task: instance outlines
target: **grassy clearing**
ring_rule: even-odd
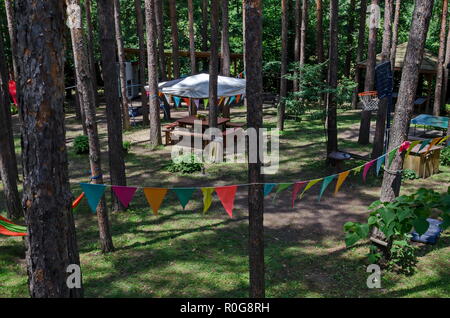
[[[202,215],[201,193],[197,191],[184,212],[173,193],[168,194],[158,215],[153,217],[142,193],[138,192],[128,211],[111,215],[112,231],[116,252],[103,256],[99,250],[96,218],[89,210],[85,201],[75,212],[75,216],[86,297],[248,297],[248,270],[246,189],[238,190],[233,220],[229,218],[216,197],[210,210],[206,215]],[[437,245],[421,247],[417,273],[410,277],[388,272],[382,274],[382,289],[372,290],[366,288],[367,242],[346,250],[343,238],[342,225],[348,221],[361,221],[367,216],[366,207],[379,197],[381,178],[372,175],[364,186],[360,176],[350,176],[337,196],[331,196],[331,186],[321,201],[317,201],[318,186],[311,189],[293,210],[290,206],[290,190],[265,199],[266,288],[268,297],[448,297],[450,293],[450,232],[444,233]],[[234,164],[207,165],[205,174],[176,175],[162,169],[170,158],[170,150],[166,148],[150,151],[146,145],[148,130],[135,128],[123,137],[132,142],[132,149],[126,160],[129,185],[164,186],[189,186],[246,183],[246,165]],[[322,122],[304,119],[300,124],[289,121],[280,139],[280,168],[277,174],[265,177],[267,182],[295,181],[326,176],[335,171],[325,165],[325,141]],[[0,297],[28,297],[22,238],[0,238]],[[70,148],[72,139],[81,131],[72,116],[67,118],[67,133],[71,179],[74,195],[80,193],[77,182],[85,182],[88,174],[88,157],[75,155]],[[369,154],[370,146],[361,147],[356,142],[359,125],[359,112],[350,111],[339,114],[340,148]],[[427,187],[442,191],[449,185],[450,168],[442,167],[442,172],[427,179],[405,181],[401,193],[409,193],[420,187]],[[104,167],[107,163],[106,148],[106,127],[102,124],[100,128]],[[265,111],[265,125],[269,128],[276,126],[273,108]],[[233,121],[245,121],[245,109],[234,109]],[[345,164],[346,169],[358,166],[363,161],[352,160]],[[0,201],[0,211],[4,210],[4,202]]]

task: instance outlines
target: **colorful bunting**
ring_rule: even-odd
[[[376,159],[373,160],[369,162],[364,165],[363,176],[363,181],[366,182],[366,177],[369,170],[373,165],[376,161]]]
[[[179,107],[181,100],[181,98],[176,96],[173,96],[173,99],[176,107]]]
[[[409,155],[413,148],[421,142],[418,139],[417,141],[413,141],[410,145],[405,155],[405,159],[404,157],[405,161],[406,159]]]
[[[85,195],[83,191],[75,200],[72,204],[72,209],[75,210],[77,208],[84,197]]]
[[[305,188],[300,196],[302,198],[305,192],[308,190],[317,183],[321,181],[322,180],[324,179],[322,177],[321,179],[317,179],[309,181]]]
[[[383,163],[385,162],[385,156],[387,155],[384,155],[382,156],[377,159],[376,166],[376,173],[378,177],[379,173],[379,172]]]
[[[277,184],[270,183],[266,183],[268,184],[264,184],[264,196],[267,196],[273,189],[276,185]]]
[[[174,188],[176,189],[172,189],[176,194],[179,200],[181,205],[182,205],[183,209],[185,209],[185,207],[190,200],[195,190],[194,188]]]
[[[194,104],[195,104],[197,109],[199,109],[199,105],[200,101],[199,99],[194,99],[193,102],[194,100]]]
[[[103,184],[94,184],[80,183],[80,186],[85,194],[86,198],[87,198],[89,207],[90,207],[92,212],[95,213],[98,204],[106,189],[106,186]]]
[[[391,166],[392,162],[394,159],[397,152],[397,149],[393,149],[393,151],[392,149],[390,153],[389,151],[388,158],[388,169]]]
[[[209,209],[212,203],[212,195],[215,189],[211,187],[203,188],[201,190],[203,194],[203,204],[204,208],[203,209],[203,213],[206,213]]]
[[[223,206],[231,218],[232,216],[232,211],[234,206],[234,202],[235,196],[237,190],[237,186],[225,186],[221,187],[216,187],[215,190]]]
[[[118,186],[112,186],[112,189],[115,194],[124,207],[127,208],[133,197],[137,189],[136,187]]]
[[[336,185],[334,194],[338,194],[337,193],[345,180],[348,176],[350,172],[350,170],[348,170],[343,172],[338,175],[338,179]]]
[[[143,191],[148,202],[153,211],[153,215],[158,215],[158,211],[167,193],[168,189],[162,188],[144,188]]]
[[[190,98],[185,97],[184,99],[183,97],[183,100],[188,107],[190,104]]]
[[[231,96],[229,100],[229,104],[231,105],[236,99],[236,96]]]
[[[241,95],[237,95],[236,98],[236,103],[240,103],[239,102],[241,98]]]
[[[447,140],[450,136],[447,136],[445,137],[438,142],[437,145],[439,145]]]
[[[207,105],[208,107],[209,99],[205,98],[207,99],[203,99],[204,106],[206,109]]]
[[[306,182],[296,182],[293,187],[292,194],[292,208],[294,208],[294,204],[295,200],[296,199],[298,194],[302,188],[306,185]]]
[[[167,94],[163,95],[165,96],[166,100],[169,105],[172,103],[172,96]]]
[[[330,183],[334,180],[337,175],[332,175],[324,178],[323,181],[319,196],[318,200],[320,201],[323,194],[326,189]]]
[[[431,140],[429,139],[427,139],[423,141],[418,151],[419,152],[429,144],[430,144]]]
[[[355,173],[353,174],[356,175],[361,172],[362,166],[358,166],[360,167],[357,167],[351,170]]]
[[[406,142],[403,142],[401,146],[399,148],[399,153],[402,153],[410,147],[411,143],[408,141],[404,141]]]
[[[429,145],[427,149],[427,152],[431,150],[431,148],[439,142],[443,137],[437,137],[439,138],[434,138]]]

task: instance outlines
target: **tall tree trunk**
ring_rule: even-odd
[[[6,62],[7,60],[4,51],[3,39],[0,37],[0,122],[0,175],[3,185],[3,190],[5,194],[6,201],[7,215],[9,219],[17,219],[23,216],[23,211],[17,185],[17,178],[18,180],[17,170],[15,148],[10,145],[14,145],[12,128],[8,84],[8,67]]]
[[[416,0],[412,20],[401,80],[398,99],[393,125],[390,135],[389,151],[402,144],[407,138],[407,134],[410,120],[413,110],[416,93],[419,77],[419,69],[422,61],[425,43],[431,17],[434,1],[432,0]],[[382,184],[381,197],[381,202],[389,202],[394,200],[400,193],[401,177],[401,170],[403,166],[403,156],[397,153],[389,169],[385,170]]]
[[[356,62],[358,63],[362,61],[365,42],[365,32],[366,20],[367,0],[361,0],[360,4],[359,15],[359,21],[358,40],[358,44],[356,52]],[[355,82],[357,85],[355,88],[352,100],[352,109],[356,109],[358,101],[358,95],[359,85],[361,77],[361,69],[356,66],[355,73]]]
[[[372,158],[377,158],[383,154],[385,138],[385,133],[387,116],[388,96],[379,102],[376,121],[376,125],[373,145],[372,154]],[[382,47],[382,62],[386,62],[390,60],[391,42],[392,10],[393,12],[393,0],[385,0],[384,23],[384,27]]]
[[[10,44],[12,58],[13,72],[12,77],[13,75],[13,80],[17,80],[18,76],[17,63],[17,52],[16,33],[17,33],[16,29],[14,11],[14,0],[5,0],[5,8],[7,20],[8,31],[11,45]]]
[[[74,25],[70,28],[77,84],[77,90],[79,95],[81,108],[83,108],[89,143],[89,157],[92,179],[92,183],[99,184],[103,184],[103,178],[101,164],[101,158],[100,145],[98,135],[96,119],[96,113],[95,96],[93,86],[92,74],[88,60],[88,52],[81,23],[78,26]],[[99,228],[101,248],[103,253],[112,252],[114,249],[111,234],[107,208],[104,195],[97,208],[97,215]],[[66,4],[79,7],[81,13],[80,0],[66,0]],[[77,19],[75,11],[69,11],[67,16]]]
[[[134,2],[135,6],[137,26],[137,31],[139,43],[139,79],[141,95],[141,99],[143,118],[143,125],[148,127],[149,123],[149,111],[148,100],[145,88],[145,74],[146,66],[145,68],[146,58],[146,45],[144,31],[144,18],[142,8],[142,4],[141,0],[135,0]],[[159,1],[160,0],[155,0],[155,3]]]
[[[330,0],[330,19],[329,36],[330,40],[329,57],[328,86],[333,89],[337,89],[338,75],[338,14],[339,10],[338,5],[338,0]],[[327,93],[327,155],[334,151],[337,151],[338,147],[337,130],[337,103],[335,93]]]
[[[67,276],[66,269],[71,264],[80,264],[74,222],[71,209],[72,197],[70,190],[64,120],[64,50],[65,6],[64,1],[54,0],[41,1],[27,0],[16,0],[16,11],[18,52],[28,52],[18,55],[18,62],[20,94],[19,99],[23,119],[22,136],[23,150],[22,157],[24,174],[23,193],[23,203],[28,235],[25,239],[27,248],[26,257],[29,289],[31,297],[41,298],[58,297],[82,297],[82,288],[69,289],[66,282]]]
[[[219,34],[219,0],[211,0],[210,13],[211,18],[210,33],[211,34],[210,41],[210,50],[209,79],[209,127],[217,127],[218,113],[218,96],[217,89],[219,60],[218,56]]]
[[[317,18],[316,29],[316,42],[317,40],[316,49],[317,60],[319,64],[320,63],[324,62],[324,46],[323,25],[323,5],[322,0],[316,0],[316,14]],[[307,7],[305,8],[304,6],[302,14],[306,14],[304,13],[307,12]],[[308,4],[304,0],[303,5]],[[305,19],[307,25],[307,15],[304,19]],[[302,23],[302,30],[303,28],[303,22]],[[303,17],[302,20],[303,21]]]
[[[295,0],[295,7],[294,11],[295,19],[295,30],[294,51],[294,60],[296,63],[299,61],[300,51],[300,45],[301,37],[300,39],[301,29],[301,0]],[[297,71],[295,69],[294,74],[293,89],[294,93],[298,91]]]
[[[148,70],[149,88],[150,121],[150,146],[154,148],[155,147],[162,144],[161,138],[160,115],[160,107],[158,93],[158,81],[157,58],[156,28],[154,0],[145,0],[146,23],[147,33]]]
[[[125,56],[124,47],[121,28],[120,7],[120,0],[113,0],[114,4],[114,15],[115,33],[117,45],[118,58],[119,70],[120,88],[121,92],[121,99],[123,127],[124,130],[128,130],[130,127],[130,119],[128,111],[129,105],[129,101],[127,95],[126,67],[125,64],[126,61]]]
[[[208,14],[209,0],[202,0],[201,5],[202,3],[202,26],[201,30],[202,44],[202,51],[206,52],[209,48],[208,41],[208,20],[209,22]]]
[[[114,4],[109,0],[98,0],[98,16],[100,36],[100,45],[102,57],[102,69],[104,81],[105,98],[107,107],[106,111],[108,134],[108,140],[109,166],[111,181],[112,185],[126,186],[126,182],[124,156],[122,130],[122,122],[121,109],[119,95],[119,88],[117,67],[116,60],[117,55],[116,44],[115,29],[110,27],[114,22]],[[114,194],[112,194],[113,207],[113,211],[123,210],[123,207]]]
[[[169,11],[171,26],[172,48],[172,52],[173,74],[175,79],[176,79],[180,77],[180,73],[179,50],[179,39],[177,21],[176,0],[169,0]]]
[[[95,59],[94,48],[94,37],[93,32],[94,32],[92,23],[91,8],[91,0],[85,0],[85,7],[86,19],[87,33],[86,31],[87,39],[87,45],[89,61],[90,67],[91,67],[93,88],[94,89],[95,105],[98,106],[99,104],[98,90],[97,75]]]
[[[448,85],[449,77],[449,67],[448,69],[450,62],[450,27],[447,34],[446,47],[445,58],[444,65],[443,70],[444,68],[443,77],[443,85],[442,98],[441,100],[443,105],[447,104]]]
[[[222,76],[230,76],[230,64],[231,62],[230,57],[229,34],[229,17],[228,0],[221,0],[222,16],[222,31],[221,46],[222,68]]]
[[[155,11],[156,31],[158,42],[158,60],[161,78],[162,82],[167,80],[166,67],[166,61],[164,45],[164,24],[163,5],[162,0],[155,0]]]
[[[354,17],[354,13],[356,5],[356,1],[355,0],[351,0],[350,2],[349,9],[347,13],[347,36],[346,34],[347,46],[348,50],[346,53],[345,63],[344,70],[344,74],[346,77],[350,77],[351,66],[351,62],[353,57],[353,51],[354,23],[355,21]]]
[[[277,127],[282,131],[284,130],[285,110],[285,100],[287,93],[287,79],[284,77],[287,73],[287,53],[288,31],[287,6],[287,0],[281,0],[281,7],[282,13],[281,22],[282,26],[281,43],[281,63],[280,86],[280,101],[278,105],[278,116]]]
[[[394,19],[392,27],[392,43],[390,57],[392,72],[394,72],[395,66],[395,61],[397,48],[399,20],[400,16],[401,0],[396,0],[394,16]]]
[[[195,50],[195,40],[194,19],[194,15],[193,0],[188,0],[188,9],[189,31],[189,48],[191,67],[191,74],[194,75],[197,73],[196,61]]]
[[[445,58],[445,54],[446,42],[445,44],[446,36],[446,30],[448,10],[448,0],[443,0],[442,14],[441,23],[441,27],[439,39],[439,47],[437,68],[436,77],[436,81],[434,98],[433,113],[434,116],[439,116],[442,104],[442,89],[444,68],[447,65],[444,65]]]
[[[258,138],[261,138],[260,133],[263,124],[262,101],[261,95],[263,91],[262,78],[262,0],[244,0],[245,6],[245,52],[246,70],[245,68],[247,82],[246,93],[248,103],[247,110],[247,124],[249,128],[256,129]],[[253,154],[258,158],[257,162],[252,163],[248,162],[248,183],[250,183],[248,194],[249,218],[249,256],[250,278],[250,297],[260,298],[265,297],[265,289],[264,248],[264,234],[263,217],[264,211],[263,188],[261,184],[264,180],[261,170],[262,165],[259,156],[259,152],[263,150],[256,146],[258,154]]]
[[[374,20],[376,15],[374,13],[372,17],[373,22],[369,30],[368,58],[366,68],[366,73],[364,89],[366,91],[370,91],[374,90],[375,84],[375,77],[376,55],[377,27],[376,29]],[[369,143],[370,132],[371,118],[371,111],[367,111],[363,110],[361,114],[361,121],[360,126],[358,143],[365,145]],[[378,0],[372,0],[372,5],[378,5]]]
[[[300,44],[299,63],[302,67],[305,63],[305,59],[306,51],[305,53],[306,39],[307,32],[308,16],[308,0],[303,0],[302,3],[302,7],[301,28],[301,35]]]

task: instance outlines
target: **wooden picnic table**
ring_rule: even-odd
[[[193,126],[195,121],[201,121],[202,129],[203,130],[207,130],[205,129],[209,128],[209,123],[208,119],[202,120],[198,119],[196,116],[192,115],[192,116],[185,117],[178,120],[177,119],[178,124],[180,127]],[[219,117],[217,123],[218,127],[222,127],[222,130],[224,130],[225,126],[230,120],[230,118],[227,118]]]

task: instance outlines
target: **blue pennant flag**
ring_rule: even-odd
[[[322,186],[321,189],[318,200],[320,201],[322,196],[324,192],[328,186],[334,179],[337,175],[330,175],[332,176],[325,177],[323,180]]]
[[[87,198],[89,207],[90,207],[93,213],[95,213],[98,204],[106,189],[106,186],[102,184],[94,184],[80,183],[80,185]]]
[[[381,167],[385,160],[386,154],[378,158],[376,165],[376,174],[379,175],[379,170],[380,172]]]
[[[174,102],[176,107],[179,107],[181,100],[181,98],[176,96],[173,96]]]
[[[271,183],[269,184],[264,184],[264,196],[266,196],[271,193],[271,192],[275,186],[277,184],[273,184]]]
[[[419,152],[428,145],[430,144],[431,140],[429,139],[425,140],[424,140],[421,145],[419,149]]]
[[[195,189],[191,188],[175,188],[177,189],[172,189],[175,193],[177,196],[179,200],[181,205],[182,205],[183,209],[185,209],[185,207],[190,200],[192,196]]]
[[[228,103],[230,105],[236,100],[236,96],[231,96]]]

